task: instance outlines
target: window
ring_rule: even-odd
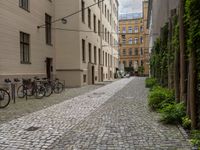
[[[135,44],[138,44],[138,38],[135,38],[134,41]]]
[[[29,9],[29,0],[19,0],[19,6],[23,9],[28,11]]]
[[[105,51],[105,66],[107,66],[107,53]]]
[[[130,48],[129,51],[129,55],[132,56],[132,48]]]
[[[92,9],[88,8],[88,27],[91,28],[91,10]]]
[[[104,61],[105,63],[104,57],[105,59],[104,52],[103,50],[103,67],[104,65]]]
[[[91,44],[90,42],[88,46],[89,50],[89,63],[93,62],[92,61],[91,54]]]
[[[126,53],[126,49],[123,49],[123,54],[125,57]]]
[[[86,40],[82,39],[82,61],[85,62],[86,62],[85,55],[85,41]]]
[[[98,6],[100,9],[100,0],[98,0]]]
[[[94,24],[94,31],[96,34],[96,15],[93,16],[94,20],[93,18]]]
[[[121,32],[126,33],[126,27],[123,27],[122,31],[123,29],[123,31]]]
[[[140,54],[143,55],[143,48],[140,49]]]
[[[129,60],[129,67],[132,67],[132,62],[133,64],[132,60]]]
[[[105,13],[105,18],[107,15],[106,16],[107,7],[105,4],[105,11],[104,9]]]
[[[134,29],[134,33],[138,33],[139,31],[138,32],[138,27],[135,27]]]
[[[51,21],[52,23],[51,18],[52,20],[51,16],[50,16],[47,14],[45,14],[45,20],[46,34],[46,44],[51,45],[52,44],[51,41],[52,43],[51,38]]]
[[[85,23],[85,2],[82,0],[81,5],[82,10],[81,8],[82,11],[82,22]]]
[[[87,77],[84,73],[83,78],[83,82],[86,83],[86,79]]]
[[[122,39],[122,44],[125,45],[126,45],[126,39]]]
[[[98,34],[100,37],[101,28],[101,24],[99,19],[98,21]]]
[[[143,26],[140,27],[140,32],[143,32]]]
[[[132,33],[132,27],[129,27],[128,29],[128,33]]]
[[[99,55],[98,60],[99,58],[99,64],[101,64],[101,49],[98,50],[98,57]]]
[[[142,45],[143,41],[143,37],[140,37],[140,42]]]
[[[141,66],[145,65],[144,64],[143,60],[141,60]]]
[[[129,44],[133,44],[133,41],[131,37],[129,40]]]
[[[30,35],[26,33],[22,32],[20,32],[20,57],[21,63],[26,64],[30,63]]]
[[[126,61],[123,61],[124,67],[126,67]]]
[[[135,54],[137,57],[138,53],[138,48],[135,48]]]
[[[97,64],[97,51],[96,53],[97,48],[98,47],[94,46],[94,63]]]

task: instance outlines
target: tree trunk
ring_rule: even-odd
[[[173,27],[173,20],[172,22],[173,18],[173,14],[171,14],[171,16],[169,20],[169,25],[168,40],[168,88],[170,89],[174,89],[173,72],[174,68],[172,67],[174,66],[171,56],[172,58],[173,49],[172,51],[173,47],[172,49],[172,43]]]
[[[195,50],[191,50],[190,53],[190,57],[189,74],[189,81],[190,85],[189,83],[190,89],[190,97],[189,95],[190,102],[191,118],[191,123],[192,121],[191,125],[192,129],[196,129],[197,127],[197,105],[196,101],[197,83],[196,66],[196,54]]]
[[[188,81],[186,82],[188,82],[187,86],[188,84],[187,89],[187,114],[189,117],[190,119],[191,117],[190,104],[190,85],[189,87],[190,83],[190,72],[188,72]]]
[[[180,65],[180,54],[179,50],[175,50],[175,55],[174,70],[175,68],[174,73],[174,80],[175,94],[175,99],[177,103],[180,102],[180,69],[179,71]]]
[[[186,102],[186,89],[185,78],[186,80],[185,73],[186,75],[185,70],[185,47],[184,43],[185,45],[185,39],[184,41],[185,36],[184,29],[184,0],[180,0],[179,3],[179,32],[180,48],[180,100],[184,102],[185,104]]]

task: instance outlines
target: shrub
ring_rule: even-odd
[[[157,87],[155,87],[151,90],[153,91],[150,91],[148,98],[148,105],[149,105],[151,109],[156,110],[163,108],[165,105],[169,103],[173,103],[174,101],[174,96],[172,91],[165,88],[163,88],[159,86]]]
[[[187,116],[186,116],[182,118],[182,126],[186,129],[190,129],[191,127],[191,119]]]
[[[190,142],[193,146],[200,147],[200,131],[198,130],[193,130],[191,133],[191,138]]]
[[[163,108],[160,110],[161,116],[161,121],[165,122],[163,123],[172,124],[181,123],[182,119],[182,117],[186,116],[185,115],[185,107],[183,103],[175,103],[171,104],[168,104]]]
[[[152,89],[150,88],[154,88],[153,87],[158,85],[157,82],[158,81],[154,78],[147,78],[145,82],[146,87]]]

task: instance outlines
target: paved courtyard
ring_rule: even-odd
[[[42,110],[11,121],[0,125],[0,149],[31,149],[35,150],[39,149],[76,150],[92,150],[98,149],[102,150],[111,149],[115,150],[154,149],[167,149],[171,150],[176,149],[184,150],[191,149],[189,144],[176,126],[163,125],[159,121],[159,115],[149,110],[147,106],[147,98],[148,91],[144,86],[144,78],[129,78],[127,79],[122,79],[87,93]],[[32,129],[36,131],[29,131]]]

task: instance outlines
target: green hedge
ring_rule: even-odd
[[[150,92],[148,96],[148,105],[149,105],[151,109],[156,110],[158,110],[162,108],[167,104],[169,103],[173,103],[174,101],[174,95],[172,91],[168,89],[160,87],[161,86],[156,86],[158,87],[154,87]]]
[[[154,78],[147,78],[145,81],[145,83],[146,87],[152,89],[153,87],[158,85],[157,80]]]
[[[185,117],[186,113],[185,115],[185,107],[183,103],[174,103],[170,104],[166,104],[165,107],[164,107],[160,110],[161,116],[161,121],[165,122],[163,123],[172,124],[180,123],[182,122],[182,118]]]

